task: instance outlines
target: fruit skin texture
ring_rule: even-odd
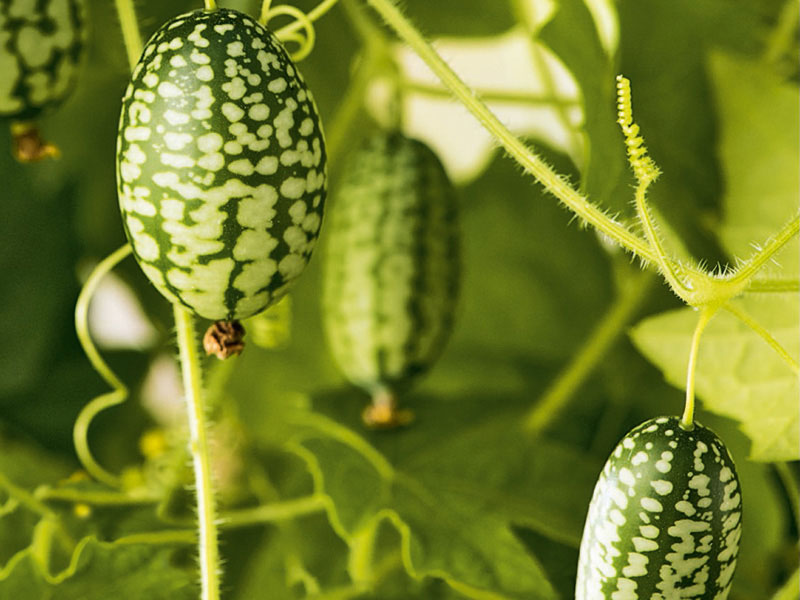
[[[290,283],[302,272],[314,247],[322,218],[326,187],[326,159],[323,135],[313,97],[278,39],[253,19],[235,10],[219,9],[212,11],[199,10],[176,17],[162,26],[147,43],[123,99],[117,144],[117,184],[124,227],[143,272],[168,300],[181,303],[201,317],[214,320],[244,319],[263,310],[285,294]]]
[[[459,281],[460,261],[456,193],[438,158],[425,144],[396,133],[381,132],[369,139],[363,147],[352,155],[333,199],[323,265],[324,321],[329,346],[336,361],[348,379],[375,396],[381,393],[397,394],[429,368],[440,354],[451,331]]]
[[[741,534],[741,499],[739,482],[733,461],[721,440],[710,430],[697,423],[692,431],[683,430],[677,417],[660,417],[641,424],[625,436],[609,458],[595,487],[581,544],[576,587],[576,600],[658,600],[683,599],[723,600],[729,595]]]
[[[34,119],[46,109],[57,105],[66,98],[74,85],[85,41],[85,8],[83,0],[0,0],[0,117],[8,117],[20,120]]]

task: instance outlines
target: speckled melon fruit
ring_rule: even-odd
[[[610,456],[596,486],[589,510],[581,545],[575,599],[580,600],[669,600],[673,599],[724,600],[728,597],[736,564],[741,533],[741,489],[734,464],[724,444],[712,431],[695,422],[693,430],[683,429],[677,417],[660,417],[641,424],[625,436]]]
[[[35,118],[46,108],[57,105],[68,95],[74,84],[84,44],[86,30],[84,0],[0,0],[0,116],[23,120]]]
[[[427,145],[396,132],[380,132],[372,136],[350,159],[334,198],[324,259],[324,323],[331,352],[348,379],[372,394],[374,402],[381,395],[393,396],[407,388],[415,378],[427,371],[439,356],[451,332],[459,284],[460,266],[458,213],[455,190],[438,158]]]
[[[211,11],[199,10],[176,17],[162,26],[147,44],[123,99],[118,138],[117,163],[118,194],[125,229],[142,270],[168,300],[181,303],[203,318],[218,320],[242,319],[261,311],[284,295],[290,283],[303,271],[316,241],[322,217],[326,183],[326,157],[322,131],[313,98],[289,56],[271,32],[251,18],[235,10],[219,9]]]

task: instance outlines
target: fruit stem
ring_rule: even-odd
[[[115,4],[122,32],[130,69],[133,70],[138,61],[143,49],[143,44],[139,28],[133,0],[115,0]]]
[[[707,307],[702,309],[692,338],[688,364],[687,369],[687,375],[685,407],[680,424],[682,428],[691,431],[694,427],[695,399],[695,378],[696,368],[699,351],[699,345],[702,334],[705,328],[708,323],[718,311],[718,307]]]
[[[215,500],[212,479],[205,410],[202,397],[202,390],[200,360],[194,328],[194,320],[191,313],[178,304],[173,305],[177,336],[187,408],[190,437],[189,449],[191,454],[194,470],[198,517],[199,539],[199,558],[201,574],[202,600],[220,600],[220,568]]]
[[[215,0],[204,0],[204,3],[205,9],[210,11],[212,10],[216,10],[217,6]]]

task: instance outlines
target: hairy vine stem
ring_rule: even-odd
[[[658,258],[648,242],[608,215],[600,208],[592,204],[510,131],[445,62],[408,20],[391,0],[365,0],[386,22],[419,56],[450,91],[479,121],[511,156],[549,192],[555,196],[579,217],[630,251],[646,260],[655,262]]]
[[[771,238],[762,248],[747,261],[743,264],[730,276],[725,279],[726,283],[734,285],[745,285],[749,282],[765,263],[771,259],[774,255],[800,231],[800,217],[795,216],[792,220],[785,224],[778,233]]]
[[[220,590],[220,567],[216,513],[216,501],[213,488],[205,410],[202,395],[201,367],[194,327],[193,315],[177,303],[173,305],[188,416],[190,437],[190,450],[193,462],[197,506],[199,535],[199,555],[201,575],[202,600],[219,600]]]
[[[498,104],[519,104],[529,106],[543,105],[565,108],[575,108],[578,104],[577,100],[561,98],[552,94],[540,94],[529,92],[523,92],[487,89],[476,89],[475,93],[486,102]],[[445,88],[421,82],[405,80],[399,83],[404,91],[429,96],[450,98],[452,94]]]
[[[461,102],[513,158],[547,190],[583,220],[643,260],[659,264],[665,274],[675,273],[676,265],[673,259],[653,247],[648,239],[644,239],[610,216],[579,193],[508,129],[446,63],[405,16],[392,0],[363,0],[374,9],[405,43],[413,49],[457,100]],[[676,277],[673,283],[677,285],[676,293],[690,305],[721,304],[742,292],[758,270],[784,245],[797,233],[800,226],[797,217],[789,223],[758,252],[732,273],[716,277],[690,266],[681,267],[689,279],[690,287]]]

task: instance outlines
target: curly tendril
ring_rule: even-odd
[[[660,171],[648,154],[643,139],[639,134],[640,130],[639,126],[633,122],[632,113],[631,90],[630,80],[619,74],[616,79],[617,83],[617,96],[618,122],[625,137],[628,159],[636,177],[640,184],[646,186],[653,182],[659,176]]]
[[[96,415],[106,409],[120,404],[125,401],[128,395],[128,389],[114,373],[100,355],[91,338],[88,325],[88,310],[90,302],[102,278],[131,253],[132,249],[130,244],[125,244],[98,264],[87,279],[79,295],[75,309],[75,325],[76,333],[86,355],[94,368],[113,390],[94,398],[80,411],[73,428],[73,437],[75,449],[79,459],[85,470],[97,480],[116,488],[121,487],[121,479],[100,466],[93,456],[87,440],[89,426]]]
[[[693,288],[677,275],[675,265],[666,252],[659,236],[657,228],[646,199],[647,188],[660,176],[660,170],[647,152],[639,126],[633,121],[630,80],[619,74],[616,79],[617,83],[617,94],[618,122],[625,137],[628,159],[637,181],[635,193],[635,204],[638,217],[662,274],[673,291],[686,303],[695,306],[698,302],[693,301]]]
[[[306,13],[294,6],[285,4],[272,8],[272,0],[263,0],[259,22],[265,26],[276,17],[283,16],[293,17],[294,21],[276,31],[276,37],[282,42],[291,41],[299,46],[290,56],[295,61],[300,61],[307,57],[313,49],[316,39],[316,34],[313,22],[326,14],[339,0],[324,0],[308,13]]]
[[[276,37],[283,42],[288,41],[292,41],[298,44],[298,49],[291,53],[291,58],[295,61],[299,61],[308,56],[313,49],[316,39],[316,35],[313,23],[307,14],[296,7],[289,5],[280,5],[269,10],[266,14],[262,14],[260,21],[265,25],[270,21],[279,16],[286,15],[294,17],[295,22],[280,29],[275,32]],[[304,35],[300,34],[297,25],[304,30]]]

